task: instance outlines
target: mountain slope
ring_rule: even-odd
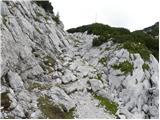
[[[48,11],[42,6],[32,1],[28,2],[24,1],[4,1],[0,3],[2,8],[1,13],[2,22],[1,25],[1,60],[1,108],[0,118],[27,118],[31,119],[38,118],[55,118],[59,119],[74,118],[159,118],[159,104],[158,97],[159,87],[158,83],[159,75],[158,62],[151,53],[146,61],[140,53],[135,53],[124,48],[123,44],[115,43],[112,41],[108,41],[97,47],[93,47],[92,44],[93,40],[99,37],[96,35],[90,35],[86,33],[75,33],[71,34],[64,31],[62,22],[57,22],[56,16],[52,12]],[[129,31],[124,29],[123,31],[115,34],[128,34]]]
[[[143,29],[143,31],[144,31],[148,34],[152,35],[154,37],[158,36],[157,37],[159,36],[159,22],[156,22],[155,24],[149,27]]]
[[[150,27],[146,28],[143,30],[139,30],[131,32],[128,30],[124,28],[120,28],[110,27],[110,26],[98,23],[94,23],[89,25],[85,25],[80,27],[74,28],[67,30],[69,33],[80,32],[84,33],[83,32],[87,31],[88,34],[92,34],[99,35],[99,38],[93,40],[93,46],[98,46],[104,43],[105,42],[109,41],[111,39],[116,43],[123,43],[125,44],[126,42],[130,43],[140,43],[144,45],[146,50],[146,52],[148,48],[157,59],[158,61],[159,57],[159,23],[157,22],[156,24]]]

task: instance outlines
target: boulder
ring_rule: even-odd
[[[97,79],[93,79],[89,80],[89,82],[93,91],[95,92],[101,90],[103,87],[103,85],[101,81]]]
[[[21,78],[17,73],[10,71],[8,73],[8,77],[9,83],[11,87],[14,91],[22,91],[20,90],[24,89],[24,87],[23,82]]]

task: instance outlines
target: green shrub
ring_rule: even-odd
[[[107,65],[107,57],[103,57],[99,59],[99,62],[104,65]]]
[[[125,35],[121,34],[123,35],[114,35],[113,40],[114,43],[123,43],[127,41],[133,41],[133,36],[132,38],[131,34],[123,34]]]
[[[49,118],[50,119],[73,119],[74,117],[73,115],[74,109],[72,109],[68,111],[64,110],[65,109],[60,109],[60,107],[54,104],[46,94],[45,96],[41,96],[38,100],[38,106],[42,112],[43,116],[41,116],[45,118],[45,119]]]
[[[150,35],[154,37],[159,35],[159,22],[156,22],[155,24],[149,27],[144,29],[145,32]]]
[[[83,32],[87,31],[89,33],[87,34],[92,34],[100,36],[101,37],[93,39],[92,45],[95,46],[99,46],[105,42],[107,42],[109,38],[112,38],[113,42],[118,43],[123,43],[127,44],[124,42],[131,42],[136,44],[139,43],[143,44],[143,46],[137,46],[140,47],[144,47],[141,49],[141,51],[139,47],[137,51],[136,49],[136,53],[139,53],[139,51],[141,55],[146,61],[149,57],[148,58],[149,51],[151,51],[154,56],[159,60],[159,39],[158,39],[154,37],[159,35],[159,22],[154,25],[143,30],[139,30],[132,32],[131,32],[127,29],[123,28],[119,28],[111,27],[107,25],[104,25],[99,23],[95,23],[88,25],[83,26],[75,28],[74,28],[67,30],[70,33],[79,32]],[[148,52],[145,55],[144,51]],[[134,52],[135,54],[135,49]],[[135,45],[134,47],[136,47]]]
[[[4,92],[2,93],[1,94],[1,106],[4,108],[1,110],[8,111],[11,104],[11,100],[9,99],[8,92]]]
[[[93,96],[98,100],[99,100],[101,105],[105,107],[106,111],[108,111],[112,114],[115,115],[118,109],[118,104],[112,101],[109,101],[108,99],[101,96],[99,96],[95,94]]]
[[[126,42],[123,44],[123,48],[127,49],[129,52],[134,53],[139,53],[141,55],[142,59],[146,61],[150,59],[150,55],[151,53],[144,44],[132,42],[126,41],[128,42]]]
[[[103,42],[98,39],[100,38],[94,38],[92,44],[92,46],[98,46],[102,44]]]
[[[34,2],[38,4],[37,5],[42,7],[42,9],[43,7],[45,11],[53,14],[53,8],[50,2],[48,1],[50,0],[47,0],[43,1],[36,1]]]
[[[116,69],[120,69],[122,73],[123,72],[125,76],[126,74],[131,73],[132,75],[133,69],[133,63],[132,65],[129,61],[125,61],[123,62],[118,64],[112,65],[112,68]]]
[[[142,66],[143,70],[149,70],[149,68],[150,68],[148,64],[144,63]]]

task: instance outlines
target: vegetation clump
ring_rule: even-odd
[[[143,70],[149,70],[149,68],[150,68],[148,64],[144,63],[142,66]]]
[[[135,44],[140,43],[141,45],[142,46],[137,46],[142,48],[142,50],[145,49],[145,50],[148,49],[147,53],[147,55],[149,50],[157,59],[158,61],[159,57],[159,41],[157,38],[158,35],[159,37],[159,23],[157,23],[154,25],[150,27],[143,30],[139,30],[131,32],[127,29],[123,28],[119,28],[111,27],[107,25],[105,25],[98,23],[94,23],[92,24],[83,26],[75,28],[74,28],[67,30],[70,33],[79,32],[83,32],[87,31],[89,33],[87,34],[92,34],[100,36],[98,38],[94,38],[92,44],[94,46],[99,46],[104,43],[110,40],[111,40],[116,43],[121,43],[128,44],[128,42],[135,43]],[[141,56],[143,57],[143,55],[142,54],[146,54],[141,52],[141,49],[139,52],[139,47],[138,50],[135,49],[138,54],[140,52]],[[146,56],[144,55],[144,56],[145,58]],[[135,45],[134,47],[136,47]]]
[[[96,77],[95,78],[95,79],[103,81],[102,80],[102,74],[101,73],[97,73]]]
[[[42,112],[44,118],[47,119],[47,118],[50,119],[73,119],[74,117],[73,115],[74,109],[72,109],[68,111],[61,109],[60,108],[60,107],[54,104],[46,94],[45,96],[41,96],[38,100],[38,106]]]
[[[50,73],[54,71],[54,67],[56,62],[53,58],[48,55],[42,58],[43,59],[42,63],[40,63],[41,68],[45,71],[45,72]]]
[[[44,64],[48,66],[54,66],[56,62],[53,58],[48,55],[44,57],[43,60]]]
[[[125,61],[119,64],[115,64],[111,66],[115,69],[120,69],[121,71],[122,72],[123,72],[125,76],[126,74],[131,73],[132,75],[133,69],[133,63],[132,65],[129,61]]]
[[[101,96],[99,96],[95,94],[93,96],[98,100],[99,100],[101,105],[104,106],[105,106],[106,111],[108,111],[112,114],[115,115],[118,109],[118,104],[115,102],[108,100],[108,99]]]
[[[55,24],[60,24],[60,17],[58,12],[57,15],[52,17],[52,19],[57,23]]]
[[[99,62],[104,65],[107,65],[107,57],[103,57],[99,59]]]
[[[4,92],[2,93],[1,94],[1,106],[4,108],[1,110],[8,111],[11,104],[11,102],[8,95],[8,92]]]
[[[34,1],[38,4],[37,5],[42,7],[42,9],[43,7],[45,11],[53,14],[53,8],[50,2],[48,1],[50,0],[46,0],[44,1]]]
[[[94,46],[98,46],[105,42],[106,40],[107,42],[107,38],[102,36],[101,36],[97,38],[94,38],[92,44]]]
[[[144,46],[146,45],[140,43],[139,41],[139,43],[131,42],[126,42],[123,44],[123,48],[127,49],[129,52],[134,53],[139,53],[141,55],[142,59],[146,61],[150,59],[150,56],[151,52],[147,49],[148,48]]]

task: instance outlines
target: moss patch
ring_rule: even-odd
[[[73,115],[74,109],[72,109],[69,111],[64,111],[63,109],[61,110],[58,106],[53,104],[53,103],[46,94],[45,96],[41,96],[38,100],[38,106],[42,112],[44,117],[44,118],[55,119],[73,119],[74,117]]]
[[[1,94],[1,106],[4,108],[1,110],[8,111],[10,106],[11,102],[8,95],[7,96],[8,92],[4,92],[2,93]]]
[[[112,65],[112,68],[116,69],[120,69],[122,73],[123,72],[126,76],[126,74],[131,73],[132,75],[133,69],[133,63],[132,65],[129,61],[125,61],[119,64]]]
[[[148,70],[150,69],[148,68],[150,68],[148,64],[145,63],[142,65],[143,71]]]
[[[107,57],[103,57],[99,59],[99,62],[104,65],[107,65]]]
[[[106,107],[104,108],[112,114],[115,115],[118,109],[118,104],[112,101],[109,101],[108,99],[101,96],[99,96],[95,94],[93,96],[98,100],[99,100],[101,105]]]

